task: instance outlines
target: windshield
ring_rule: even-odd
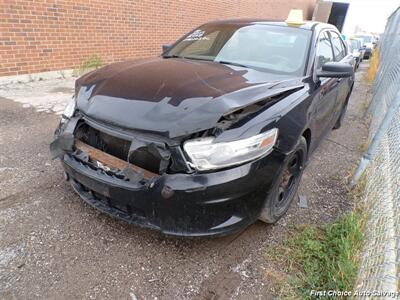
[[[371,43],[372,41],[372,36],[364,35],[357,35],[357,39],[358,38],[364,39],[362,40],[366,43]]]
[[[300,76],[304,75],[309,43],[311,34],[311,31],[295,28],[257,24],[244,25],[224,24],[209,24],[201,27],[187,35],[172,48],[168,52],[164,53],[164,57],[180,57],[190,59],[212,61],[217,63],[228,64],[251,68],[260,69],[264,71],[278,74]]]

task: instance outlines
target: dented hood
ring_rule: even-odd
[[[143,60],[115,63],[107,66],[83,76],[76,81],[77,105],[79,110],[93,119],[125,128],[156,132],[170,138],[181,136],[212,128],[224,114],[267,98],[303,86],[301,78],[294,78],[268,73],[246,68],[203,61],[169,58],[171,59],[156,58]]]

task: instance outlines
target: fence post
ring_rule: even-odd
[[[392,102],[392,103],[387,112],[384,119],[381,124],[378,130],[372,140],[366,152],[362,158],[359,165],[354,174],[349,184],[350,189],[355,186],[365,171],[368,166],[370,162],[374,157],[382,138],[386,133],[389,126],[400,105],[400,91],[399,91]]]

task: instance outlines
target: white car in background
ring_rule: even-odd
[[[368,59],[372,56],[372,52],[374,48],[376,43],[375,41],[375,37],[371,34],[357,34],[353,37],[356,38],[358,38],[363,40],[365,49],[365,52],[363,58]]]
[[[356,70],[359,66],[359,65],[363,60],[365,54],[365,50],[363,47],[363,40],[361,39],[355,38],[351,38],[347,40],[348,45],[351,52],[356,61],[355,68]]]

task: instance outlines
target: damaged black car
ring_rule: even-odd
[[[230,234],[238,231],[259,220],[274,224],[285,214],[296,194],[306,162],[320,142],[333,128],[340,128],[354,83],[353,60],[336,28],[328,24],[309,22],[295,24],[257,20],[228,20],[208,23],[197,28],[172,45],[164,45],[161,57],[114,63],[88,73],[77,80],[74,97],[65,110],[50,147],[53,157],[60,158],[68,181],[83,200],[97,209],[114,217],[139,226],[157,230],[169,235],[182,236],[206,236]]]

